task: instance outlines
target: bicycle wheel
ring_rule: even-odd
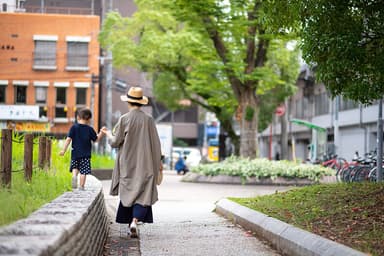
[[[350,182],[351,180],[350,181],[352,174],[352,173],[356,172],[356,170],[361,166],[356,165],[352,165],[350,166],[346,169],[343,172],[341,177],[342,181],[346,182]]]
[[[359,182],[368,181],[369,179],[368,177],[371,170],[371,167],[365,166],[363,166],[357,170],[351,178],[351,181],[355,182]]]
[[[335,175],[336,175],[336,180],[339,182],[345,181],[344,180],[343,178],[345,173],[349,171],[347,170],[351,167],[349,166],[345,166],[343,167],[338,170],[337,171]]]
[[[377,181],[377,167],[375,167],[371,169],[369,173],[368,177],[370,181],[375,182]]]

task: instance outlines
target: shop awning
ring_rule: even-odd
[[[310,128],[313,129],[318,130],[316,131],[326,132],[326,128],[319,126],[307,121],[299,119],[293,119],[289,120],[293,123],[294,123],[298,125],[302,125]]]

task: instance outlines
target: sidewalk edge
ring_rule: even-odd
[[[299,255],[297,256],[319,255],[323,256],[340,255],[358,256],[369,255],[364,253],[309,232],[296,227],[243,206],[227,199],[221,199],[216,205],[215,212],[238,224],[248,230],[255,232],[259,236],[271,243],[273,247],[284,255]]]

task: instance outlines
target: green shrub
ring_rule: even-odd
[[[208,176],[226,175],[233,176],[240,176],[243,181],[251,177],[262,178],[269,178],[274,179],[278,177],[291,178],[306,178],[311,180],[318,181],[321,177],[335,175],[334,170],[317,165],[301,164],[285,160],[281,161],[271,161],[267,159],[255,159],[251,160],[246,158],[236,157],[228,157],[225,161],[218,163],[202,164],[192,168],[192,171],[198,173]]]

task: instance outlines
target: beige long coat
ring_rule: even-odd
[[[118,148],[118,151],[112,176],[110,195],[119,195],[123,206],[129,207],[136,203],[145,206],[153,205],[158,199],[158,195],[156,182],[159,174],[161,159],[161,146],[155,123],[152,117],[139,109],[131,109],[129,112],[121,116],[114,129],[114,135],[108,141],[112,148]]]

